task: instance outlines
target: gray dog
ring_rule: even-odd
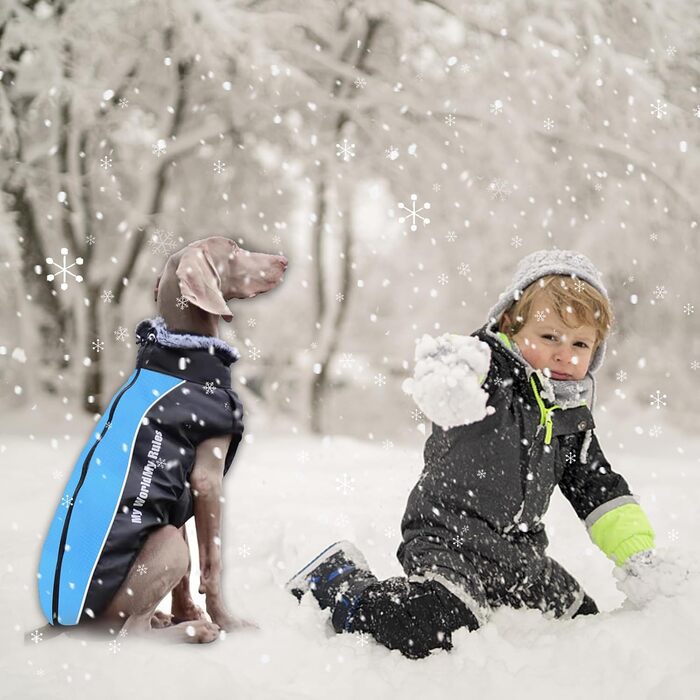
[[[282,281],[288,260],[282,256],[247,252],[228,238],[217,236],[194,242],[170,257],[154,287],[159,317],[141,322],[136,330],[140,347],[134,372],[113,398],[79,457],[44,542],[38,574],[39,599],[51,631],[79,626],[136,634],[158,630],[158,637],[174,641],[209,642],[245,623],[227,611],[221,583],[221,480],[230,467],[243,432],[242,406],[230,383],[230,364],[238,359],[238,352],[218,337],[218,319],[232,320],[227,300],[250,298],[273,289]],[[195,516],[201,575],[199,592],[206,596],[206,614],[193,602],[189,588],[190,560],[184,522]],[[171,616],[155,611],[160,601],[172,591]]]

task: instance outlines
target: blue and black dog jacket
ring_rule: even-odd
[[[43,613],[51,625],[72,626],[96,617],[106,608],[124,581],[146,539],[153,530],[169,523],[179,528],[195,513],[189,483],[198,444],[210,438],[230,433],[231,441],[225,458],[224,475],[228,472],[243,433],[242,406],[237,394],[231,389],[230,365],[240,357],[237,350],[216,337],[168,331],[161,317],[140,322],[135,332],[139,349],[134,372],[115,394],[79,456],[57,509],[42,549],[38,575],[39,598]]]

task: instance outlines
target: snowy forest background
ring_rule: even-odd
[[[122,698],[134,688],[175,698],[201,694],[266,698],[448,697],[693,698],[699,697],[700,555],[697,499],[700,492],[700,306],[697,179],[700,174],[700,5],[690,0],[599,0],[458,2],[454,0],[1,0],[0,19],[0,460],[7,495],[0,524],[0,698]],[[524,254],[551,246],[581,250],[601,268],[617,316],[605,363],[597,375],[596,428],[611,464],[628,479],[671,558],[688,557],[696,570],[686,592],[631,611],[615,587],[611,563],[592,544],[583,525],[557,491],[546,518],[551,552],[596,599],[602,614],[564,622],[547,620],[534,611],[502,609],[477,633],[455,632],[455,649],[416,663],[356,635],[332,635],[326,612],[283,591],[284,582],[323,547],[340,538],[356,542],[380,578],[402,574],[395,555],[406,498],[423,468],[421,450],[430,425],[400,388],[413,369],[414,342],[424,334],[470,333],[480,326]],[[222,545],[226,593],[234,611],[260,627],[197,650],[124,640],[89,644],[68,634],[41,642],[36,576],[40,548],[69,474],[97,416],[135,366],[134,326],[154,314],[153,285],[169,254],[193,240],[216,234],[232,236],[248,250],[284,254],[290,261],[283,285],[264,296],[231,304],[235,319],[220,332],[243,356],[232,368],[234,387],[244,401],[246,434],[226,481]],[[200,605],[197,536],[190,520],[193,596]]]
[[[297,4],[267,1],[5,1],[0,10],[0,292],[0,371],[5,405],[18,408],[51,394],[76,411],[99,412],[134,365],[133,327],[154,312],[152,285],[169,254],[190,241],[216,233],[235,237],[246,249],[287,255],[291,263],[283,285],[268,296],[232,304],[235,320],[221,334],[243,352],[233,372],[247,409],[285,415],[302,430],[378,439],[410,439],[421,419],[399,386],[411,370],[415,339],[425,332],[470,333],[479,327],[523,254],[545,247],[576,248],[599,265],[615,306],[616,324],[599,384],[599,400],[643,405],[651,432],[661,413],[678,426],[696,430],[700,403],[700,301],[697,281],[699,204],[693,188],[700,172],[699,13],[696,2],[587,2],[313,1]],[[63,250],[70,266],[62,289]]]

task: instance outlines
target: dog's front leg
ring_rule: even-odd
[[[198,606],[194,602],[191,595],[190,584],[191,560],[188,563],[187,572],[173,590],[172,595],[171,611],[173,624],[186,621],[205,619],[204,611]],[[189,552],[189,546],[185,524],[180,529],[185,542],[188,546]]]
[[[199,592],[206,596],[206,611],[214,622],[222,629],[228,632],[237,627],[245,626],[249,624],[229,613],[225,603],[222,589],[221,522],[222,510],[221,501],[224,460],[230,438],[224,437],[205,441],[198,447],[196,460],[190,480],[194,498],[194,512],[199,551],[200,571],[200,581]]]

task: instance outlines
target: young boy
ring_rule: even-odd
[[[619,566],[637,578],[653,560],[654,532],[624,479],[610,468],[593,430],[594,374],[603,362],[612,315],[609,300],[599,272],[587,258],[573,251],[545,250],[529,255],[519,263],[514,279],[489,314],[489,320],[468,342],[487,344],[491,356],[487,375],[481,379],[481,389],[488,394],[488,406],[481,420],[445,429],[435,423],[424,449],[424,471],[410,495],[402,522],[402,541],[397,554],[407,576],[378,581],[361,554],[349,541],[333,544],[297,574],[286,587],[299,598],[309,589],[322,608],[330,608],[334,630],[371,633],[377,641],[412,658],[426,657],[435,648],[451,649],[451,632],[464,626],[473,631],[486,622],[492,609],[505,605],[538,609],[549,616],[561,619],[599,612],[596,605],[570,573],[546,554],[548,540],[541,520],[557,484],[587,528],[592,540]]]

